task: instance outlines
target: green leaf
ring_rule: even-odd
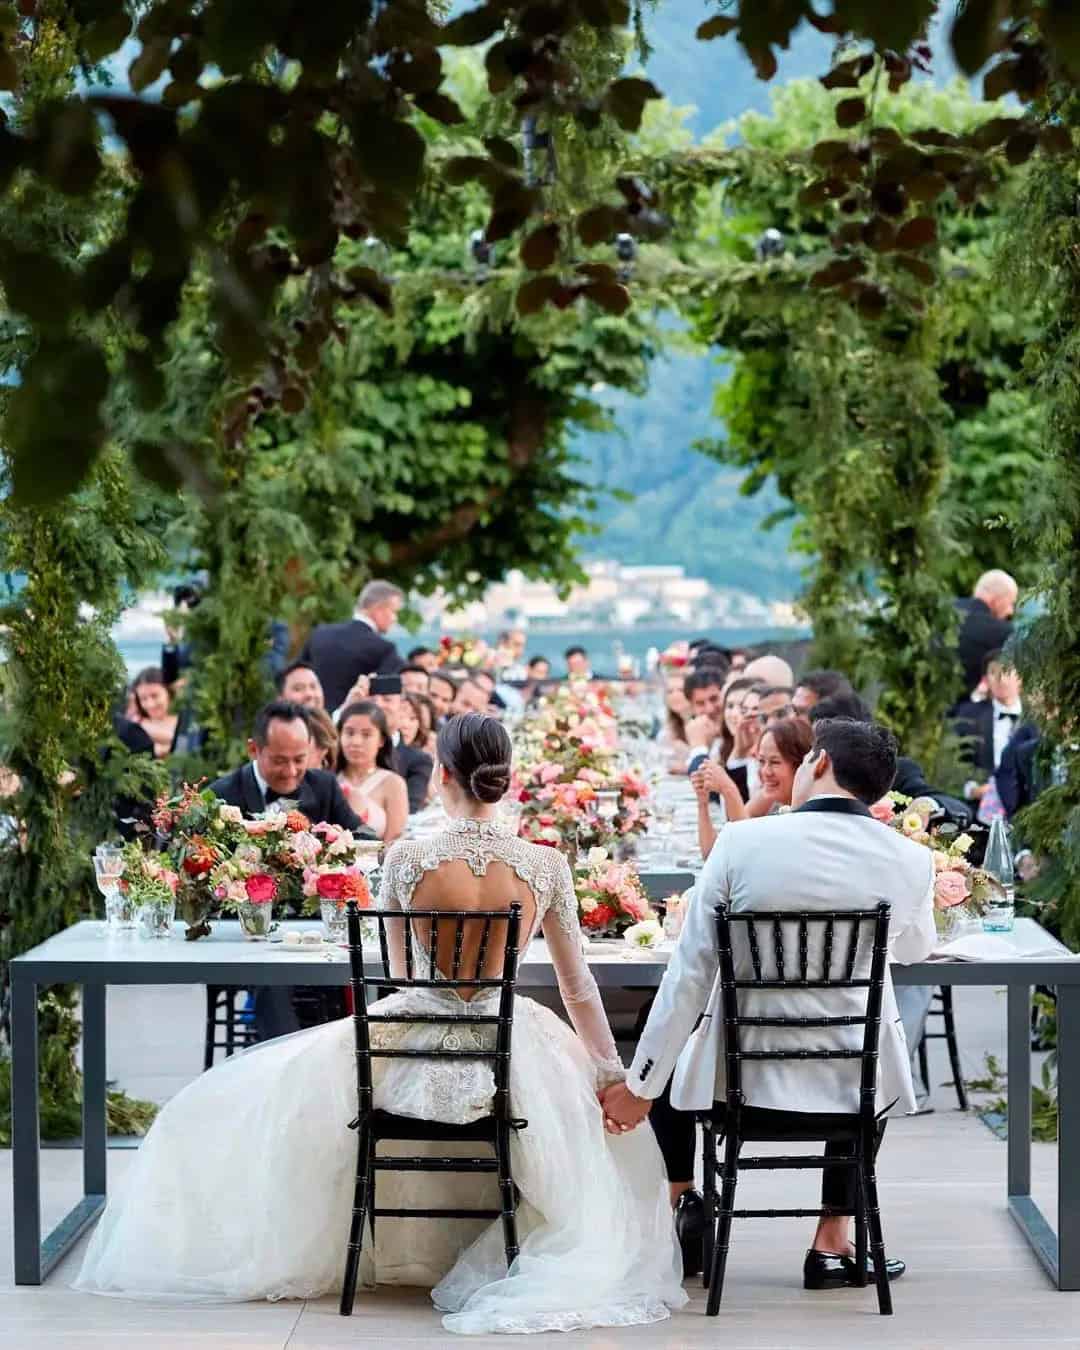
[[[843,128],[854,127],[864,120],[867,114],[867,106],[864,99],[857,97],[842,100],[837,104],[835,113],[837,125]]]
[[[112,14],[88,25],[80,32],[80,44],[83,55],[92,64],[100,62],[120,49],[131,33],[132,23],[130,16],[120,7]]]
[[[554,263],[558,255],[560,242],[560,229],[558,224],[548,224],[539,227],[530,234],[523,242],[520,249],[520,258],[525,267],[532,271],[543,271]]]
[[[59,328],[65,324],[78,295],[71,272],[55,258],[44,252],[10,248],[0,253],[0,277],[9,307],[25,314],[31,321],[45,328]]]
[[[650,81],[636,77],[628,77],[615,81],[608,89],[604,102],[608,110],[625,131],[636,132],[640,129],[645,105],[648,101],[662,97],[660,90]]]
[[[405,197],[411,197],[419,187],[427,143],[414,126],[380,111],[368,110],[354,121],[352,129],[355,158],[362,172],[376,186]]]
[[[465,115],[457,103],[450,97],[440,92],[429,92],[417,95],[414,100],[416,106],[430,117],[444,125],[457,125],[466,122]]]

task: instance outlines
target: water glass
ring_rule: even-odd
[[[328,943],[336,945],[346,945],[348,941],[347,924],[347,910],[344,904],[334,900],[321,900],[320,905],[324,940]]]
[[[94,866],[97,885],[104,898],[107,930],[111,932],[127,931],[135,928],[135,906],[127,894],[120,889],[123,872],[123,856],[120,848],[109,845],[99,845],[94,854]]]
[[[140,905],[137,914],[140,939],[157,939],[168,938],[171,934],[176,905],[175,896],[167,900],[156,900]]]

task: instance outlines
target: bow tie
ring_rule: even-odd
[[[264,804],[268,806],[278,800],[280,795],[275,791],[267,787],[264,798]]]
[[[1019,713],[1005,710],[1001,710],[997,715],[997,720],[1007,719],[1013,722],[1017,721],[1020,715]]]

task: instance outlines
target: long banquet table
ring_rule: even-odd
[[[217,922],[210,937],[187,943],[179,932],[160,942],[104,934],[102,923],[84,920],[11,961],[14,1202],[14,1260],[16,1285],[39,1285],[104,1208],[106,1197],[106,996],[109,985],[124,985],[343,986],[349,977],[346,959],[240,940],[236,922]],[[1046,959],[936,960],[893,968],[894,983],[1006,986],[1007,990],[1008,1100],[1007,1205],[1059,1290],[1080,1290],[1080,961],[1026,918],[1016,929],[1055,954]],[[53,1231],[41,1240],[37,1001],[39,989],[61,983],[81,985],[83,1022],[83,1197]],[[1058,1088],[1059,1098],[1058,1211],[1056,1234],[1031,1197],[1031,1081],[1030,1010],[1034,984],[1057,986],[1059,1033]],[[589,963],[601,988],[645,988],[658,986],[666,967],[667,952],[633,953],[612,946],[590,951]],[[522,956],[519,981],[521,988],[549,988],[555,984],[554,970],[543,942],[536,940]],[[688,879],[669,874],[646,878],[653,896],[669,895]]]

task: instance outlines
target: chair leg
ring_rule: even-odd
[[[235,1001],[238,991],[235,987],[228,987],[223,990],[224,1000],[225,1026],[225,1048],[226,1058],[232,1057],[236,1051],[236,1016]]]
[[[879,1311],[882,1315],[891,1315],[893,1311],[891,1293],[886,1266],[886,1258],[876,1179],[876,1166],[873,1135],[868,1135],[861,1140],[862,1152],[861,1183],[865,1195],[866,1215],[869,1232],[870,1249],[873,1260],[875,1283],[878,1297]]]
[[[504,1123],[500,1123],[497,1131],[495,1148],[498,1165],[498,1175],[507,1266],[509,1271],[519,1254],[519,1248],[516,1217],[516,1208],[517,1200],[512,1176],[510,1154],[510,1127]]]
[[[865,1287],[867,1283],[867,1217],[866,1194],[863,1178],[864,1161],[860,1158],[859,1166],[855,1171],[856,1195],[855,1210],[855,1258],[859,1287]]]
[[[206,990],[206,1017],[204,1051],[204,1071],[209,1069],[213,1066],[214,1060],[216,1021],[217,998],[220,991],[217,986],[207,985]]]
[[[703,1153],[703,1198],[706,1222],[703,1245],[702,1280],[703,1287],[708,1288],[715,1242],[715,1228],[717,1207],[716,1184],[716,1133],[711,1117],[702,1121]]]
[[[374,1207],[371,1192],[374,1175],[371,1163],[373,1142],[367,1124],[361,1123],[358,1129],[357,1163],[353,1206],[340,1306],[341,1316],[351,1316],[353,1309],[365,1225],[368,1215],[368,1209]]]
[[[959,1109],[967,1111],[968,1101],[961,1065],[956,1034],[951,986],[942,986],[941,991],[946,1041]]]
[[[718,1314],[723,1288],[729,1246],[736,1187],[740,1144],[737,1127],[729,1126],[725,1134],[725,1151],[722,1169],[722,1188],[709,1278],[706,1316],[714,1316]]]
[[[919,1075],[922,1080],[926,1094],[930,1094],[927,1040],[925,1031],[918,1044],[917,1050],[919,1070]]]

